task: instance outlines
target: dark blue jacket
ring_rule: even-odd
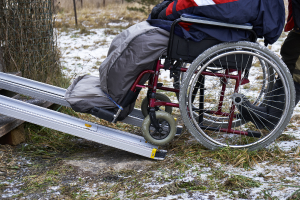
[[[259,38],[265,38],[265,44],[273,44],[281,35],[285,22],[285,9],[283,0],[175,0],[169,4],[167,8],[162,11],[164,13],[159,16],[165,16],[160,19],[149,19],[152,17],[149,17],[148,21],[151,25],[160,27],[169,30],[172,21],[178,18],[184,13],[197,15],[221,21],[228,23],[239,24],[251,23],[253,26],[255,31]],[[184,23],[186,24],[181,24],[181,28],[176,28],[176,34],[188,39],[191,39],[195,41],[200,41],[208,35],[213,37],[221,41],[238,41],[246,39],[249,37],[248,31],[227,28],[210,26],[211,25],[190,24]]]

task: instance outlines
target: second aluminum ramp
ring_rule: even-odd
[[[145,141],[143,137],[110,128],[93,123],[83,120],[61,113],[41,107],[0,95],[0,113],[5,115],[29,122],[35,124],[43,126],[59,131],[90,140],[106,145],[127,151],[136,154],[154,159],[160,160],[164,159],[166,152],[162,150],[158,150],[158,147],[150,144]]]

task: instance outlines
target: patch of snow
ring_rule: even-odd
[[[91,35],[78,34],[78,30],[72,30],[68,33],[64,32],[60,33],[58,37],[58,44],[61,50],[62,56],[61,60],[63,67],[63,72],[70,77],[74,78],[81,75],[90,74],[94,76],[99,76],[98,69],[101,63],[105,59],[111,42],[115,36],[109,35],[104,34],[105,29],[90,29]]]
[[[111,22],[107,24],[110,26],[116,26],[121,27],[119,26],[123,27],[127,27],[129,24],[129,22],[123,22],[115,23]]]

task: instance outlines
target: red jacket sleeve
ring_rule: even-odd
[[[293,1],[289,0],[288,11],[289,14],[288,15],[287,21],[284,31],[287,32],[293,29],[294,27],[294,21],[293,17],[292,13],[293,14],[292,6],[292,2]]]

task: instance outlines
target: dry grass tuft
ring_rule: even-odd
[[[294,114],[296,115],[293,115],[292,119],[291,117],[291,122],[300,121],[300,115],[299,114]]]
[[[237,190],[250,188],[259,187],[261,184],[259,182],[247,177],[240,175],[232,175],[225,181],[224,185],[226,189],[231,190]]]
[[[216,160],[221,163],[227,165],[229,164],[235,167],[241,167],[246,169],[250,169],[261,162],[268,161],[275,163],[279,163],[284,162],[288,155],[284,152],[277,146],[271,149],[263,149],[256,151],[249,151],[246,149],[235,149],[227,147],[218,149],[213,151],[207,149],[194,140],[191,140],[190,134],[186,133],[175,139],[168,147],[168,151],[174,153],[178,158],[183,159],[190,159],[194,162],[202,162],[206,160],[206,165],[213,165],[213,163],[207,161],[210,159]],[[174,168],[183,169],[183,172],[186,167],[181,164],[172,163]],[[289,137],[285,137],[281,140],[293,139]]]
[[[279,136],[276,140],[277,141],[292,141],[297,139],[295,136],[287,134],[283,134]]]

